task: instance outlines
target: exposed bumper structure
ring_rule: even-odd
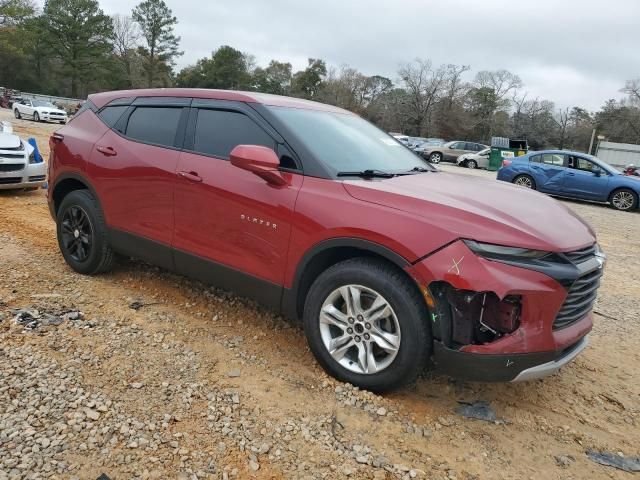
[[[486,259],[475,254],[461,241],[457,241],[410,267],[409,272],[436,305],[432,310],[432,330],[434,338],[434,361],[438,370],[456,377],[481,381],[522,381],[540,378],[555,372],[575,358],[587,345],[586,336],[592,328],[591,306],[602,274],[602,262],[593,254],[586,254],[574,263],[569,255],[559,262],[559,267],[541,268],[537,265],[529,268]],[[577,313],[570,323],[559,322],[567,309],[575,306]],[[585,289],[584,297],[589,304],[579,298],[580,289]],[[487,308],[489,296],[494,299],[492,308]],[[434,284],[441,290],[434,295]],[[441,309],[442,302],[446,304],[447,312]]]

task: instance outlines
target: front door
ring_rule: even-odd
[[[448,147],[449,148],[444,149],[443,154],[444,158],[443,160],[451,162],[455,162],[458,157],[463,154],[468,152],[466,149],[466,142],[455,142]]]
[[[594,200],[607,201],[609,177],[608,174],[592,161],[578,156],[569,156],[568,165],[569,167],[566,173],[563,188],[564,193],[573,197],[582,198],[589,200]]]
[[[236,291],[242,295],[251,296],[268,305],[278,306],[285,272],[292,218],[296,199],[304,177],[293,169],[285,174],[290,183],[284,186],[274,186],[252,173],[233,166],[229,160],[229,154],[234,147],[241,144],[266,146],[279,150],[283,147],[276,142],[271,129],[245,106],[241,104],[234,108],[227,103],[211,101],[210,105],[192,109],[185,144],[185,151],[180,155],[175,192],[175,233],[173,242],[176,265],[179,271],[224,288]],[[218,102],[226,108],[215,108]]]

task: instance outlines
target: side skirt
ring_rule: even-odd
[[[281,300],[284,290],[282,286],[263,280],[230,267],[171,247],[130,233],[115,229],[109,229],[110,242],[113,249],[120,254],[140,259],[152,264],[231,292],[241,296],[253,299],[262,305],[278,313],[281,309]]]

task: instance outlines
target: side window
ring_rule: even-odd
[[[260,127],[250,118],[242,113],[222,110],[199,109],[197,118],[194,141],[194,151],[222,158],[228,159],[231,151],[238,145],[260,145],[275,148],[275,141]]]
[[[531,156],[529,160],[530,163],[541,163],[541,161],[542,155],[533,155],[535,156]]]
[[[575,169],[586,171],[590,172],[594,170],[595,164],[588,160],[580,157],[572,156],[569,159],[569,167]]]
[[[127,106],[108,106],[99,111],[98,115],[103,121],[106,124],[110,127],[113,127],[122,115],[129,107]]]
[[[479,145],[475,143],[468,142],[466,143],[466,147],[465,149],[467,150],[476,152],[479,151]]]
[[[130,116],[128,122],[125,135],[131,138],[142,142],[167,146],[174,146],[178,126],[183,108],[167,107],[137,107]]]
[[[460,150],[464,149],[465,145],[465,143],[463,142],[456,142],[452,144],[450,148],[456,150]]]
[[[541,156],[541,163],[548,164],[546,165],[560,166],[564,166],[565,155],[559,154],[544,154],[542,155]]]

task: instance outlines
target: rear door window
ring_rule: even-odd
[[[541,157],[541,163],[553,166],[558,166],[562,167],[565,163],[565,155],[561,154],[542,154]]]
[[[130,115],[127,126],[125,135],[130,138],[141,142],[165,146],[174,146],[175,139],[183,109],[174,107],[138,107]]]
[[[129,107],[127,106],[107,106],[100,111],[98,115],[103,121],[106,124],[110,127],[113,127],[122,115]]]
[[[276,143],[259,125],[246,115],[239,112],[224,110],[199,109],[196,124],[193,151],[221,158],[228,159],[231,151],[238,145],[260,145],[275,149]]]

